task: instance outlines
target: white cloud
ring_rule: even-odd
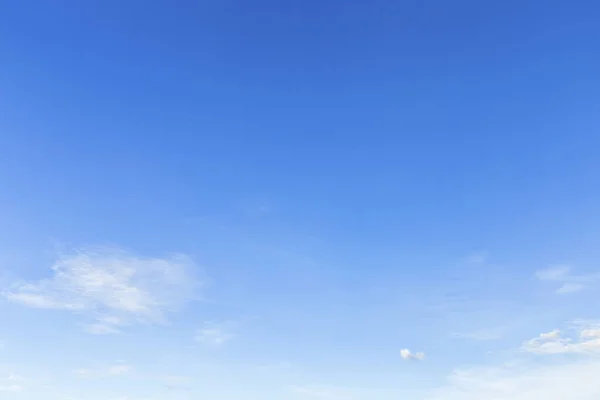
[[[9,373],[7,378],[6,379],[7,381],[14,382],[18,382],[26,380],[22,377],[18,375],[11,372],[12,373]]]
[[[165,258],[144,258],[123,251],[112,249],[98,249],[86,251],[78,251],[60,255],[59,259],[51,266],[52,277],[35,282],[15,284],[3,292],[3,296],[10,301],[32,308],[64,310],[86,315],[96,321],[85,326],[86,331],[96,334],[105,334],[118,332],[123,326],[135,323],[161,323],[165,321],[166,314],[174,310],[184,303],[194,298],[194,291],[199,284],[190,274],[196,267],[191,258],[180,254]]]
[[[568,266],[553,266],[546,269],[536,271],[536,277],[541,280],[546,281],[563,281],[569,276],[571,268]]]
[[[560,334],[561,335],[559,330],[553,330],[553,331],[546,333],[544,333],[540,334],[540,339],[545,340],[556,340],[560,338]]]
[[[24,389],[22,384],[25,380],[24,378],[12,372],[10,372],[5,375],[0,377],[0,392],[20,392]]]
[[[542,270],[538,270],[535,275],[539,280],[552,282],[563,283],[556,291],[557,294],[566,294],[578,292],[585,289],[586,285],[590,284],[600,279],[600,274],[580,275],[575,275],[571,274],[571,267],[567,266],[555,266]]]
[[[591,328],[587,329],[583,329],[581,332],[580,337],[583,339],[589,339],[600,338],[600,328]]]
[[[0,392],[21,392],[23,389],[23,387],[19,385],[14,384],[6,385],[1,385],[0,383]]]
[[[400,352],[401,357],[405,360],[415,360],[420,361],[424,360],[425,356],[425,354],[421,352],[414,353],[414,354],[408,349],[402,349]]]
[[[449,376],[447,384],[433,392],[426,400],[479,400],[483,399],[496,400],[596,400],[600,398],[600,361],[595,360],[545,365],[530,363],[510,363],[498,366],[478,367],[456,371]]]
[[[118,325],[113,325],[102,323],[95,323],[93,324],[88,324],[84,326],[84,330],[89,333],[92,334],[99,335],[103,335],[117,333],[120,331],[115,327]]]
[[[592,323],[587,326],[579,326],[577,330],[577,337],[565,337],[558,329],[548,333],[543,333],[536,338],[531,339],[523,343],[521,347],[524,351],[536,354],[544,355],[555,354],[565,354],[569,353],[576,354],[600,354],[600,329],[597,324]]]
[[[564,283],[557,291],[556,293],[560,294],[564,294],[573,293],[580,291],[586,287],[582,284],[578,283],[573,283],[567,282],[569,283]]]
[[[520,349],[536,356],[521,360],[517,359],[498,365],[478,366],[455,370],[447,379],[447,383],[430,393],[425,400],[479,400],[483,399],[496,400],[565,400],[569,399],[586,400],[600,400],[600,321],[575,321],[568,324],[567,331],[573,334],[566,336],[561,330],[553,330],[523,343]],[[550,354],[567,354],[571,357],[545,357]]]
[[[206,322],[202,328],[198,329],[195,336],[195,340],[198,342],[210,345],[217,346],[222,345],[235,337],[231,330],[235,327],[235,323],[231,322],[222,323]]]

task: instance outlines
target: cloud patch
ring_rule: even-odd
[[[34,282],[26,282],[16,283],[1,293],[8,301],[32,308],[67,311],[84,316],[93,321],[84,325],[86,331],[95,334],[107,334],[119,332],[124,326],[139,323],[164,323],[167,315],[195,297],[195,291],[201,283],[192,277],[196,266],[190,258],[182,254],[176,254],[166,258],[153,258],[143,257],[117,249],[98,248],[89,250],[79,250],[62,254],[50,268],[51,277]]]
[[[448,378],[446,384],[430,394],[425,400],[479,400],[483,399],[504,400],[563,400],[567,399],[588,400],[596,400],[600,398],[600,385],[597,380],[600,375],[600,361],[577,361],[566,363],[544,365],[533,363],[513,362],[495,366],[485,366],[459,370],[454,371]]]
[[[524,342],[521,347],[523,351],[540,355],[565,354],[600,354],[600,323],[587,323],[587,325],[578,327],[575,337],[564,336],[562,332],[558,330],[541,334],[537,337]]]
[[[484,365],[454,370],[447,378],[446,383],[426,396],[424,400],[479,400],[483,399],[504,400],[563,400],[567,399],[588,400],[600,399],[600,383],[598,379],[600,373],[600,321],[576,321],[569,324],[567,330],[573,334],[567,336],[561,330],[555,330],[541,334],[537,337],[523,343],[520,349],[539,357],[520,359],[513,359],[497,365]],[[543,356],[553,354],[571,354],[570,357],[547,358]]]
[[[0,392],[14,392],[12,393],[20,392],[24,390],[22,384],[25,380],[24,378],[11,372],[5,377],[0,377]]]
[[[231,322],[218,323],[214,322],[205,322],[203,326],[199,329],[198,329],[194,338],[196,342],[202,343],[207,345],[216,346],[220,346],[231,340],[235,337],[233,331],[236,325],[235,323]]]
[[[0,392],[21,392],[23,389],[23,387],[19,385],[13,384],[8,385],[4,385],[0,384]]]
[[[571,273],[571,266],[560,265],[562,266],[555,266],[545,269],[536,271],[535,275],[538,280],[559,283],[561,283],[555,293],[563,295],[578,292],[586,288],[586,286],[600,279],[600,274],[580,275],[575,275]]]
[[[408,349],[403,349],[400,351],[400,355],[402,359],[410,361],[421,361],[425,359],[425,354],[422,352],[413,353]]]

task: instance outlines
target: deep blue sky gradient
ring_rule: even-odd
[[[348,347],[382,362],[361,340],[415,290],[434,299],[468,288],[477,299],[490,299],[507,287],[514,288],[514,303],[533,304],[534,295],[520,293],[537,267],[569,261],[585,272],[597,266],[600,217],[600,4],[596,1],[474,1],[470,0],[390,1],[319,0],[289,1],[143,1],[139,0],[65,1],[4,0],[0,4],[0,259],[14,268],[5,274],[37,279],[44,274],[54,246],[112,243],[144,253],[183,251],[198,257],[215,283],[216,316],[227,318],[227,313],[260,314],[275,332],[270,340],[283,348],[302,324],[315,324],[336,338],[336,328],[352,330],[352,320],[367,319],[374,325],[356,329],[330,351],[347,367]],[[434,333],[403,332],[402,323],[381,337],[421,338],[449,364],[455,349],[436,342]],[[462,257],[484,250],[502,267],[491,272],[455,270]],[[415,309],[397,313],[412,316],[431,329],[441,328]],[[317,331],[307,331],[314,350],[327,357]],[[313,351],[297,347],[298,357],[313,358]],[[467,275],[449,289],[440,283]],[[284,310],[299,318],[294,323]],[[453,325],[450,317],[439,324]]]
[[[272,197],[284,203],[292,223],[325,230],[347,241],[354,231],[378,241],[395,240],[394,232],[411,232],[402,240],[459,239],[457,230],[494,242],[495,237],[481,237],[481,228],[503,233],[528,220],[536,223],[568,204],[570,209],[592,207],[579,192],[593,193],[592,175],[598,168],[595,133],[600,45],[597,26],[595,2],[527,1],[490,2],[472,1],[390,2],[311,2],[159,2],[58,2],[9,1],[3,3],[2,43],[3,128],[5,141],[2,169],[12,205],[30,213],[32,207],[46,214],[41,203],[60,202],[71,215],[110,213],[117,217],[160,219],[164,216],[226,207],[238,197]]]

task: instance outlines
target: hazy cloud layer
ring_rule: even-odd
[[[196,267],[193,261],[185,255],[178,254],[165,258],[149,258],[114,249],[93,249],[61,254],[57,261],[50,267],[51,277],[34,282],[16,283],[2,293],[8,301],[32,308],[62,310],[68,311],[85,316],[94,322],[85,323],[85,331],[95,334],[105,334],[116,333],[124,326],[137,323],[165,323],[167,314],[194,298],[200,283],[190,274]]]

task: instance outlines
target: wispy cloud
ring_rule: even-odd
[[[558,294],[563,294],[574,293],[580,291],[586,287],[583,284],[579,283],[575,283],[567,282],[562,285],[556,292]]]
[[[479,400],[483,399],[504,400],[563,400],[567,399],[588,400],[596,400],[600,398],[600,386],[597,381],[600,374],[600,360],[574,362],[548,365],[542,365],[535,363],[513,362],[495,366],[484,366],[454,371],[449,377],[446,384],[429,395],[425,400]]]
[[[14,382],[21,382],[25,380],[23,377],[11,372],[12,373],[9,373],[7,378],[6,379],[7,381]]]
[[[574,293],[585,289],[587,285],[591,284],[596,281],[600,280],[600,274],[576,275],[571,273],[571,267],[566,265],[561,265],[557,266],[553,266],[546,269],[536,271],[536,276],[539,280],[559,283],[560,285],[556,291],[557,294],[565,294]]]
[[[578,354],[600,354],[600,323],[591,323],[584,326],[580,326],[574,337],[564,336],[562,332],[557,330],[541,334],[537,337],[524,342],[521,347],[523,351],[542,355],[571,353]]]
[[[5,376],[0,378],[0,392],[20,392],[24,390],[23,383],[25,380],[24,378],[12,372]]]
[[[91,334],[98,335],[102,335],[113,334],[121,331],[116,327],[119,325],[113,325],[105,323],[95,323],[89,324],[84,325],[84,330]]]
[[[484,365],[455,370],[447,379],[447,383],[432,392],[425,400],[478,400],[483,399],[506,400],[562,400],[566,399],[593,400],[600,398],[600,385],[597,380],[600,373],[600,321],[575,321],[568,324],[568,330],[573,332],[569,338],[558,329],[542,334],[535,338],[524,342],[520,350],[533,354],[534,358],[515,359],[496,365]],[[565,354],[570,353],[573,357],[558,359],[556,363],[544,356],[551,354]]]
[[[85,325],[85,330],[90,333],[99,334],[116,333],[124,326],[136,323],[163,323],[166,319],[166,314],[174,310],[184,303],[194,298],[199,282],[194,279],[191,273],[196,267],[193,261],[187,256],[179,254],[166,258],[152,258],[142,257],[116,249],[82,250],[60,255],[59,259],[51,266],[51,277],[36,282],[16,283],[2,293],[4,297],[10,301],[27,307],[70,311],[93,318],[95,322]]]
[[[567,279],[570,273],[571,269],[569,266],[560,265],[562,266],[553,266],[546,269],[536,271],[536,277],[541,280],[546,281],[563,281]]]
[[[480,252],[475,252],[465,257],[465,261],[469,264],[485,264],[488,258],[488,255],[486,251],[478,251]]]
[[[425,359],[425,354],[422,352],[413,353],[408,349],[401,349],[400,354],[401,358],[405,360],[412,360],[421,361]]]
[[[232,321],[219,323],[213,322],[205,322],[201,328],[197,330],[195,337],[195,341],[205,344],[215,346],[220,346],[233,339],[235,336],[233,332],[237,324]]]
[[[23,387],[19,385],[13,384],[8,385],[4,385],[0,384],[0,392],[21,392],[23,389]]]

